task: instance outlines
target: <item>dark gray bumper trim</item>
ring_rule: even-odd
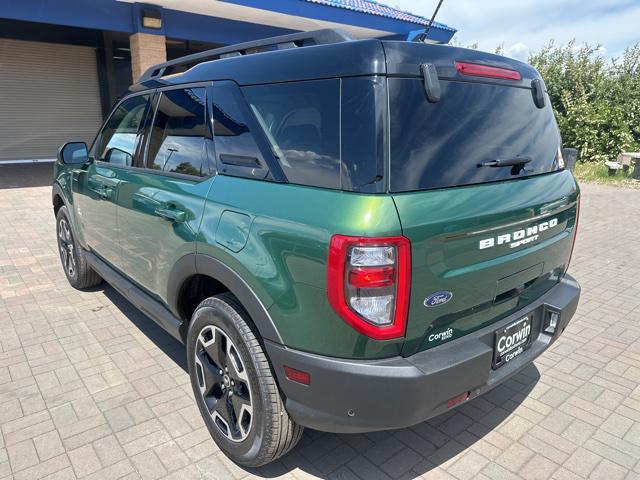
[[[576,310],[580,294],[580,287],[573,277],[566,276],[547,293],[524,309],[496,323],[456,340],[406,358],[402,357],[366,361],[325,357],[295,350],[267,341],[265,345],[285,397],[287,411],[299,424],[322,431],[350,433],[408,427],[447,411],[447,400],[469,390],[471,399],[493,388],[526,367],[555,341],[565,328]],[[507,364],[496,370],[492,370],[494,331],[531,312],[538,318],[531,347]],[[549,308],[561,313],[558,328],[553,336],[540,332],[539,322]],[[284,365],[310,372],[312,385],[306,386],[287,380],[283,370]]]

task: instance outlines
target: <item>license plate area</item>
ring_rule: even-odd
[[[529,314],[495,332],[493,363],[493,368],[496,369],[513,360],[527,350],[531,344],[533,328],[533,314]]]

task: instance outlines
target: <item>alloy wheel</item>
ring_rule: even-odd
[[[201,330],[198,336],[195,351],[195,361],[197,380],[201,396],[214,423],[218,429],[225,437],[234,442],[241,442],[248,436],[251,429],[253,413],[251,391],[247,371],[240,357],[238,350],[228,335],[222,330],[216,326],[208,325]]]
[[[73,239],[67,220],[63,218],[59,222],[58,231],[59,247],[63,266],[69,276],[74,277],[76,270],[76,264],[75,251]]]

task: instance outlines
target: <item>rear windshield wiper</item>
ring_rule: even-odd
[[[491,161],[478,164],[478,167],[504,167],[523,166],[528,163],[532,161],[532,159],[527,157],[513,157],[515,158],[503,159],[498,159]]]

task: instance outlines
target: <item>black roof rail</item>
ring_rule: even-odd
[[[274,50],[266,47],[279,47],[279,49],[302,47],[316,45],[338,43],[353,40],[348,34],[338,29],[322,29],[313,31],[290,34],[262,39],[228,46],[200,52],[155,65],[146,70],[140,78],[139,83],[173,73],[178,66],[193,66],[198,63],[225,58]]]

